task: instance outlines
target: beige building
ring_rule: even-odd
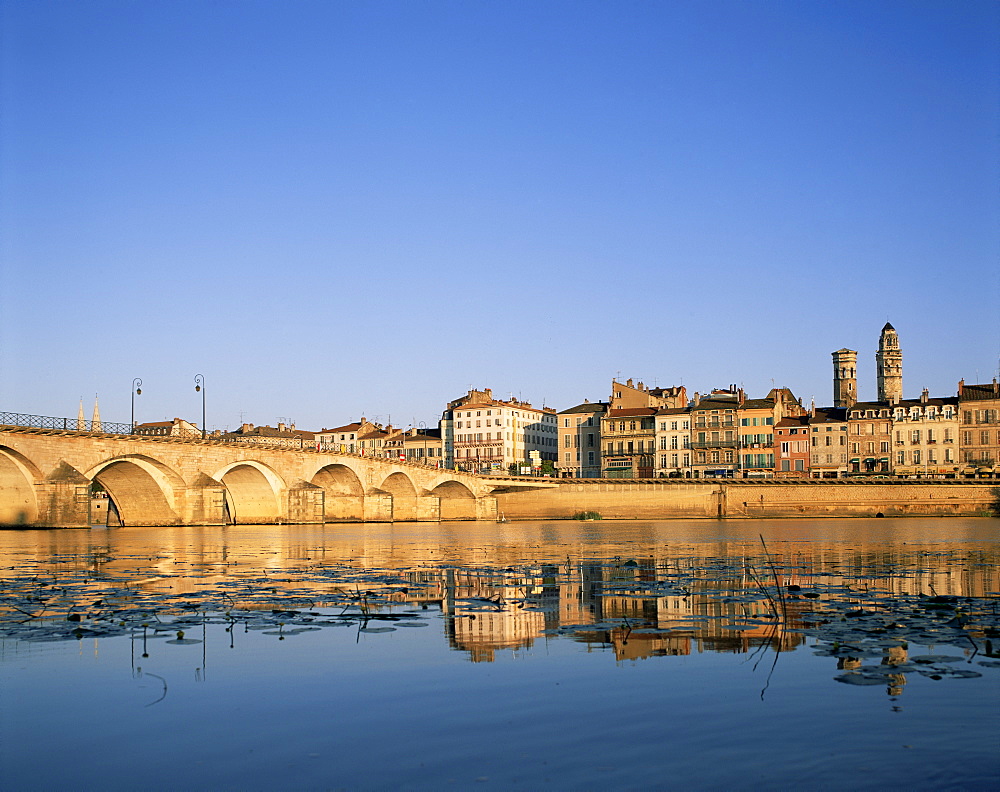
[[[631,378],[624,383],[613,380],[609,408],[601,422],[601,441],[604,454],[603,465],[603,476],[610,478],[648,478],[656,475],[657,412],[665,408],[685,408],[687,404],[686,389],[682,386],[666,388],[649,388],[640,381],[635,383]]]
[[[521,467],[538,467],[538,463],[548,461],[556,464],[558,432],[555,410],[546,407],[536,408],[529,403],[511,398],[507,401],[494,399],[491,389],[470,390],[467,395],[449,404],[442,417],[442,432],[445,461],[451,460],[454,469],[473,471],[506,471],[512,464]]]
[[[656,477],[690,478],[692,474],[691,464],[690,429],[690,408],[686,407],[660,408],[655,415],[656,427]]]
[[[268,425],[258,426],[249,423],[245,423],[236,431],[223,434],[223,438],[231,442],[238,442],[252,445],[283,446],[291,448],[303,448],[314,447],[316,443],[316,433],[309,431],[297,429],[294,424],[287,425],[280,421],[275,428]]]
[[[649,478],[654,476],[657,407],[638,407],[626,409],[610,409],[601,420],[601,434],[605,449],[603,463],[605,478]]]
[[[176,417],[171,421],[149,422],[136,425],[135,434],[151,436],[161,436],[188,437],[201,436],[201,432],[196,425]]]
[[[602,469],[601,456],[601,419],[606,413],[609,405],[605,402],[593,403],[585,400],[584,403],[557,413],[558,433],[558,468],[560,476],[576,478],[600,478]]]
[[[694,478],[713,477],[734,477],[738,467],[739,438],[738,433],[738,412],[744,397],[742,390],[732,386],[728,389],[717,389],[705,396],[696,393],[691,410],[692,473]]]
[[[359,422],[354,422],[331,429],[324,429],[314,434],[323,449],[343,453],[362,453],[362,448],[366,449],[365,453],[371,453],[375,444],[375,436],[385,431],[381,424],[370,422],[363,416]]]
[[[384,455],[390,458],[398,458],[415,463],[441,467],[443,460],[443,447],[440,430],[411,428],[406,431],[397,433],[385,441],[384,448]]]
[[[902,476],[925,477],[954,477],[958,472],[960,462],[958,445],[959,429],[958,397],[930,398],[925,388],[919,400],[900,400],[893,405],[893,473]]]
[[[995,377],[990,384],[966,385],[962,379],[958,384],[958,392],[960,423],[960,458],[963,464],[963,475],[1000,475],[1000,385]]]
[[[814,408],[809,417],[810,449],[811,458],[809,474],[811,478],[840,478],[846,475],[848,468],[847,446],[848,424],[845,409],[837,407],[831,408]]]

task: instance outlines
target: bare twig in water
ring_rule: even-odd
[[[146,676],[153,677],[160,680],[162,684],[163,688],[162,695],[157,699],[144,706],[148,707],[158,703],[166,697],[167,693],[167,685],[166,680],[162,677],[158,675],[152,673],[146,672]]]
[[[782,618],[786,619],[787,615],[785,599],[780,580],[762,534],[759,534],[767,560],[772,572],[777,590],[781,607]]]

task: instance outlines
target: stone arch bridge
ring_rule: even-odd
[[[89,527],[92,523],[91,484],[96,481],[107,491],[112,505],[108,512],[125,526],[309,523],[361,521],[417,521],[496,519],[498,493],[559,486],[555,481],[480,476],[400,461],[297,448],[184,438],[105,434],[97,432],[0,426],[0,525],[32,527]]]

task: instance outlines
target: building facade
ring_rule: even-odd
[[[557,413],[558,435],[557,439],[559,459],[557,467],[561,476],[576,478],[600,478],[602,469],[601,420],[606,413],[609,405],[605,402],[593,402],[585,401],[584,403]]]
[[[890,474],[892,469],[892,407],[888,402],[857,402],[848,411],[848,475],[881,474]]]
[[[893,474],[911,477],[953,477],[958,473],[959,459],[959,442],[958,397],[930,398],[926,388],[918,400],[902,400],[893,405]]]
[[[692,477],[690,437],[690,407],[678,407],[676,408],[660,408],[655,415],[656,427],[656,477],[687,478]]]
[[[547,408],[535,408],[529,403],[514,399],[503,401],[494,398],[491,389],[471,390],[463,397],[449,404],[442,417],[442,426],[445,460],[451,459],[454,469],[482,472],[506,472],[511,466],[537,468],[542,461],[556,463],[558,433],[555,409]]]
[[[1000,385],[995,377],[989,384],[966,385],[962,379],[958,384],[958,406],[960,422],[960,459],[963,465],[962,474],[968,475],[1000,476]]]
[[[774,423],[774,478],[809,478],[811,457],[809,416],[802,415],[793,417],[784,417]]]
[[[734,477],[738,468],[739,439],[738,434],[738,410],[744,399],[743,391],[732,386],[728,389],[718,389],[703,397],[696,393],[691,409],[692,476],[696,478],[713,477]]]
[[[809,474],[811,478],[842,478],[848,471],[848,425],[846,409],[835,407],[833,408],[814,408],[809,416],[810,448],[811,457]]]

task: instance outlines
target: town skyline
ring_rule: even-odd
[[[398,425],[436,421],[445,402],[475,387],[557,408],[605,397],[612,377],[702,392],[734,383],[756,396],[786,385],[807,403],[830,404],[829,353],[841,347],[858,350],[859,399],[875,398],[874,338],[886,320],[898,328],[906,358],[905,397],[952,394],[958,380],[989,382],[1000,360],[1000,112],[1000,6],[992,2],[698,3],[379,3],[273,5],[265,2],[140,4],[106,0],[77,4],[41,1],[0,7],[2,38],[0,162],[0,409],[71,417],[98,394],[105,420],[128,420],[133,378],[143,379],[136,420],[199,419],[204,394],[209,428],[284,421],[313,429],[363,416]]]

